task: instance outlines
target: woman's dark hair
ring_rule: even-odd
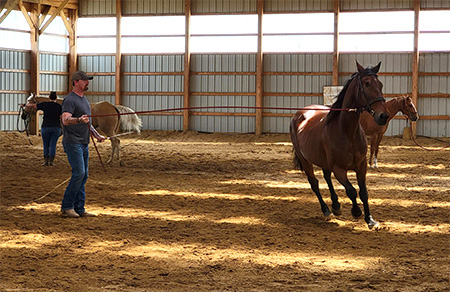
[[[51,91],[49,97],[51,100],[56,100],[57,98],[56,92],[55,91]]]

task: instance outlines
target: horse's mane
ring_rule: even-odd
[[[336,100],[331,107],[332,108],[342,108],[344,98],[350,84],[356,76],[363,77],[369,75],[376,75],[376,73],[372,71],[373,67],[369,67],[364,69],[363,73],[357,72],[353,73],[349,79],[347,81],[343,88],[338,95]],[[327,115],[326,120],[326,124],[327,124],[332,120],[339,115],[341,111],[335,111],[331,110]]]
[[[336,101],[332,104],[331,108],[342,108],[343,101],[347,91],[350,84],[358,73],[354,73],[347,81],[343,88],[338,95]],[[331,110],[327,115],[326,120],[326,124],[327,124],[333,119],[337,116],[339,115],[340,111],[335,111]]]

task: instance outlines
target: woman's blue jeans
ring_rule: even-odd
[[[88,176],[88,167],[89,155],[88,144],[82,144],[64,143],[63,141],[63,146],[69,162],[72,168],[72,175],[63,197],[61,209],[63,211],[71,209],[74,209],[76,213],[81,214],[85,213],[85,186]]]
[[[41,134],[43,142],[43,152],[44,156],[52,156],[54,157],[56,153],[56,145],[59,138],[61,134],[61,128],[59,127],[42,127],[41,130]]]

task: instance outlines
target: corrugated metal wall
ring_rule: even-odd
[[[384,0],[360,0],[356,1],[352,0],[340,0],[341,11],[346,11],[369,10],[394,10],[392,9],[398,10],[413,9],[414,0],[388,0],[390,1]],[[329,1],[332,2],[334,1]]]
[[[4,50],[0,50],[0,68],[18,70],[20,72],[0,72],[0,111],[19,111],[19,103],[24,103],[29,95],[30,85],[30,75],[28,72],[30,69],[30,55],[29,51]],[[17,130],[17,115],[0,115],[0,130]],[[24,93],[8,93],[2,91],[24,91]],[[24,130],[22,122],[19,126],[19,130]],[[24,70],[23,73],[19,70]]]
[[[225,13],[227,14],[232,13],[239,13],[243,14],[248,13],[256,13],[257,9],[257,0],[192,0],[191,4],[192,6],[191,10],[193,14],[210,14]]]
[[[419,98],[418,111],[419,115],[438,116],[436,115],[446,116],[450,116],[450,98],[437,97],[441,94],[446,94],[450,93],[450,76],[428,75],[419,75],[419,93],[427,96]],[[450,72],[450,53],[425,53],[419,56],[419,72],[431,73],[446,73]],[[426,136],[439,137],[441,136],[450,137],[450,120],[423,120],[417,124],[417,134]]]
[[[277,13],[286,12],[290,13],[299,12],[308,12],[306,11],[313,12],[333,12],[334,5],[334,1],[326,0],[265,0],[264,9],[265,13]]]
[[[322,93],[324,85],[332,85],[332,54],[265,54],[263,61],[263,69],[265,73],[263,84],[264,91],[263,106],[271,107],[290,108],[299,108],[313,104],[323,104],[323,98]],[[263,117],[263,132],[278,133],[285,133],[289,131],[289,126],[291,117]],[[264,112],[279,113],[288,113],[295,114],[296,110],[281,110],[271,109]],[[329,72],[330,74],[317,75],[307,74],[309,72]],[[276,95],[276,93],[289,93],[289,96]],[[288,75],[284,72],[293,73]],[[304,73],[300,75],[294,73]],[[266,74],[270,71],[270,75]]]
[[[137,111],[148,111],[172,108],[179,108],[183,107],[183,90],[184,78],[182,74],[184,70],[184,55],[124,55],[122,61],[123,80],[122,89],[124,93],[123,100],[123,104]],[[159,130],[182,130],[182,125],[183,117],[179,115],[164,114],[155,116],[141,115],[144,129]],[[143,73],[158,73],[156,74],[147,75]],[[137,94],[126,94],[134,91]],[[130,76],[126,73],[134,73]]]
[[[192,93],[190,106],[194,107],[217,106],[255,106],[255,102],[256,82],[255,75],[247,74],[252,72],[256,74],[256,54],[197,54],[191,56],[191,67],[190,88]],[[243,133],[255,131],[255,117],[241,116],[190,116],[191,130],[211,132],[236,132]],[[205,112],[251,113],[255,113],[255,109],[205,109],[196,111]],[[233,75],[211,74],[207,74],[215,72],[229,72],[238,73]],[[206,74],[194,74],[202,72]],[[226,95],[230,92],[235,94]]]

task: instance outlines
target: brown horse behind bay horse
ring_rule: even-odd
[[[362,212],[357,203],[357,192],[350,182],[347,175],[348,170],[355,171],[359,188],[359,195],[364,207],[364,217],[369,229],[378,228],[379,224],[370,215],[368,200],[368,193],[366,185],[367,159],[367,142],[365,134],[360,125],[359,121],[361,112],[366,111],[370,113],[377,124],[382,125],[386,124],[389,115],[385,106],[385,100],[382,93],[382,84],[376,77],[382,62],[372,68],[364,68],[356,61],[358,71],[348,80],[331,109],[324,106],[311,106],[306,110],[301,110],[297,112],[291,122],[290,131],[295,156],[294,160],[298,168],[304,171],[313,190],[319,200],[323,214],[327,218],[332,214],[323,200],[314,172],[313,165],[319,166],[323,171],[324,177],[328,185],[331,195],[333,215],[341,215],[340,203],[331,181],[331,172],[335,175],[336,179],[345,187],[346,193],[352,202],[351,214],[357,219],[362,216]]]
[[[387,123],[384,125],[380,125],[376,124],[371,116],[366,112],[362,113],[360,118],[360,122],[367,136],[370,136],[370,157],[369,161],[370,167],[378,168],[377,161],[379,146],[382,140],[384,134],[387,130],[389,121],[399,112],[402,112],[406,118],[412,121],[416,121],[419,117],[415,106],[413,103],[412,98],[408,95],[401,97],[392,99],[386,102],[386,106],[389,116]]]
[[[112,149],[111,150],[111,155],[107,163],[113,162],[115,154],[121,166],[123,165],[119,152],[120,140],[116,135],[122,131],[134,131],[140,134],[140,127],[142,126],[142,122],[132,109],[121,105],[114,105],[108,102],[105,101],[91,104],[91,115],[93,116],[91,120],[92,124],[96,129],[100,129],[107,137],[110,137]],[[103,116],[95,117],[95,115],[109,115],[107,116]],[[126,115],[119,115],[124,113]]]

